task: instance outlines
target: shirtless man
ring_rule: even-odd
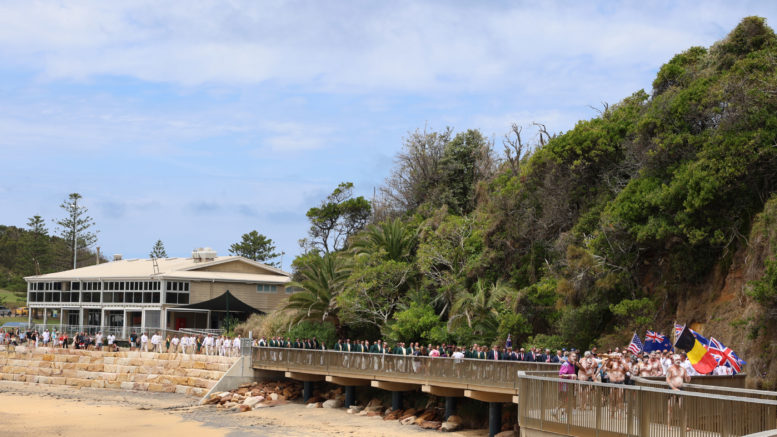
[[[578,381],[593,382],[598,366],[590,351],[586,351],[582,359],[579,360]],[[589,408],[590,393],[591,387],[587,385],[579,385],[582,403],[582,407],[584,410]]]
[[[663,376],[665,373],[663,365],[661,362],[659,353],[654,352],[650,355],[649,364],[651,372],[651,376]]]
[[[605,366],[605,370],[610,384],[624,384],[627,370],[622,361],[622,355],[618,352],[611,354]],[[619,389],[612,389],[610,393],[610,399],[609,401],[611,417],[614,417],[616,410],[620,409],[623,398],[623,390]]]
[[[674,355],[673,360],[673,364],[667,369],[666,376],[666,382],[672,390],[680,391],[685,383],[690,382],[691,378],[682,366],[682,359],[680,355]],[[676,402],[680,407],[682,404],[682,399],[677,396],[671,396],[668,403],[668,419],[667,426],[671,426],[673,408],[673,404]]]

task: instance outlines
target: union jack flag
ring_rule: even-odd
[[[659,342],[663,342],[665,338],[665,336],[656,332],[647,330],[649,331],[646,331],[646,340],[648,341]]]
[[[643,345],[640,339],[636,333],[635,332],[632,339],[627,349],[635,355],[640,353],[643,349]]]
[[[747,363],[739,358],[732,349],[725,346],[715,338],[711,338],[709,344],[709,351],[716,359],[720,365],[730,366],[734,374],[741,372],[742,365]]]

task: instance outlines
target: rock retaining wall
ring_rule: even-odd
[[[238,358],[231,357],[122,351],[118,352],[109,352],[48,348],[4,347],[0,346],[0,380],[17,381],[45,384],[67,385],[77,387],[107,388],[161,392],[175,392],[201,397],[213,387]]]

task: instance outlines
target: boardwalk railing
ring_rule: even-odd
[[[586,436],[654,436],[658,437],[683,436],[738,436],[777,428],[777,401],[769,400],[663,389],[643,386],[631,386],[563,380],[537,376],[521,375],[519,381],[519,422],[521,427],[565,435]]]
[[[715,395],[742,397],[777,401],[777,392],[773,391],[759,390],[729,387],[725,386],[716,386],[704,384],[697,384],[692,383],[683,385],[683,391],[688,391],[698,393],[703,393]],[[657,388],[666,388],[666,382],[636,377],[634,379],[636,385],[641,386]]]
[[[351,377],[365,379],[384,379],[463,388],[474,386],[513,391],[517,388],[519,371],[558,370],[559,364],[510,361],[490,361],[474,359],[459,359],[439,357],[413,356],[297,349],[254,347],[253,352],[253,366],[264,369]]]

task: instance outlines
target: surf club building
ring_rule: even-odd
[[[217,256],[216,252],[208,248],[193,250],[191,258],[122,259],[121,255],[114,255],[114,261],[66,271],[26,277],[29,320],[42,319],[47,328],[62,331],[113,332],[118,338],[126,338],[131,332],[186,329],[209,330],[222,328],[227,317],[244,319],[253,313],[266,313],[280,306],[292,289],[286,285],[290,282],[290,274],[274,267],[237,256]]]

